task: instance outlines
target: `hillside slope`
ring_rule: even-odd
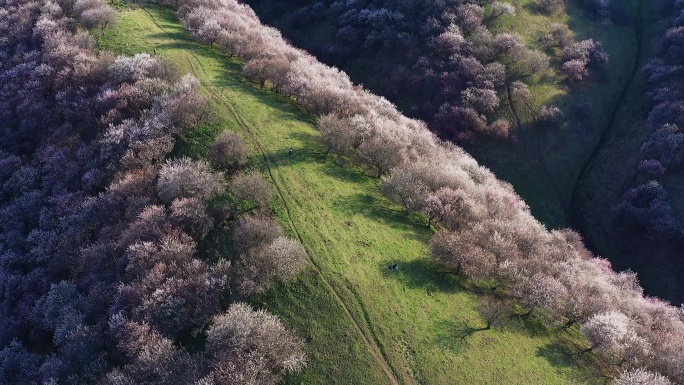
[[[636,0],[612,2],[614,19],[596,17],[582,1],[570,1],[565,11],[550,15],[539,11],[538,0],[505,0],[517,10],[515,16],[504,16],[487,25],[491,33],[512,33],[520,35],[529,47],[539,49],[552,56],[552,72],[525,80],[533,94],[529,103],[510,109],[503,97],[496,115],[514,123],[514,141],[504,141],[485,138],[465,147],[472,156],[491,169],[501,179],[511,182],[529,205],[534,215],[551,228],[572,227],[581,232],[594,252],[608,258],[621,270],[631,269],[638,272],[647,292],[669,300],[676,304],[682,302],[683,290],[677,279],[680,275],[678,245],[671,244],[657,251],[659,258],[652,259],[653,249],[662,247],[644,240],[635,241],[614,233],[612,209],[620,202],[626,189],[635,179],[640,156],[639,147],[650,133],[643,128],[647,111],[646,86],[641,70],[648,60],[656,55],[672,12],[663,0],[646,1]],[[354,81],[364,84],[398,104],[405,114],[413,114],[421,100],[421,90],[396,95],[389,92],[394,74],[382,70],[404,60],[400,49],[389,54],[359,49],[360,61],[353,55],[335,56],[334,52],[348,34],[348,27],[343,26],[348,16],[335,13],[335,1],[299,1],[286,4],[265,0],[247,0],[266,22],[278,27],[299,46],[306,48],[331,65],[336,65],[349,73]],[[583,81],[571,81],[557,68],[560,60],[558,49],[545,49],[544,38],[555,25],[565,26],[575,40],[592,39],[601,43],[611,58],[605,68],[593,68]],[[564,117],[560,124],[537,123],[535,116],[542,105],[556,105],[563,111]],[[393,10],[401,7],[387,2],[359,2],[346,6],[373,9],[382,5]],[[681,178],[675,177],[663,182],[674,192],[681,191]],[[678,216],[682,214],[680,194],[672,193],[670,199]],[[309,28],[297,28],[303,20],[310,21],[316,33],[309,33]],[[418,72],[419,68],[409,67],[411,71]]]
[[[503,16],[484,23],[491,35],[516,34],[527,47],[543,52],[550,57],[551,69],[542,73],[522,77],[532,94],[528,102],[510,104],[505,95],[499,94],[500,102],[492,117],[503,118],[512,123],[512,138],[508,141],[479,136],[474,143],[460,142],[478,162],[487,166],[501,179],[511,182],[530,206],[534,215],[551,228],[562,228],[572,224],[571,198],[573,187],[584,164],[598,143],[610,119],[618,99],[633,73],[636,52],[634,24],[640,0],[623,1],[621,5],[626,15],[620,24],[594,17],[580,1],[569,1],[566,10],[553,14],[540,11],[537,0],[506,0],[515,10],[515,16]],[[267,23],[276,26],[297,45],[314,53],[318,58],[349,73],[353,80],[388,98],[399,106],[404,114],[415,116],[416,106],[423,102],[421,86],[416,86],[414,91],[396,95],[384,90],[391,87],[393,75],[387,71],[405,58],[399,49],[388,54],[360,48],[354,53],[364,57],[359,61],[353,54],[341,58],[327,52],[341,44],[347,15],[343,14],[336,20],[335,1],[299,1],[286,4],[266,0],[247,1]],[[559,26],[567,29],[568,38],[578,41],[589,39],[600,42],[611,58],[605,67],[595,66],[582,81],[571,81],[561,69],[563,50],[545,43],[550,32]],[[537,120],[541,106],[558,106],[564,113],[559,124],[541,123]],[[388,2],[359,2],[347,7],[367,7],[368,15],[383,4],[389,11],[401,12],[401,6]],[[309,28],[298,28],[300,19],[310,21],[316,34],[308,33]],[[425,41],[417,48],[424,49],[434,43]],[[447,20],[451,15],[445,14],[433,16]],[[409,67],[407,71],[419,72],[420,68]],[[430,129],[439,132],[435,122]],[[411,19],[407,13],[402,19]],[[366,66],[375,70],[365,71]],[[436,62],[441,58],[429,58]]]
[[[276,288],[266,295],[261,305],[277,314],[309,341],[310,366],[303,374],[288,379],[288,383],[325,384],[369,384],[392,383],[412,384],[571,383],[598,383],[603,380],[593,371],[576,367],[564,344],[575,339],[574,334],[548,332],[534,323],[518,322],[504,330],[474,331],[485,324],[477,312],[478,296],[431,262],[426,255],[430,234],[421,218],[406,215],[381,195],[377,180],[348,165],[341,166],[344,160],[326,156],[311,118],[286,97],[261,90],[241,79],[239,64],[209,47],[195,43],[181,28],[170,9],[146,6],[144,8],[122,9],[119,26],[100,40],[102,47],[120,53],[155,52],[173,61],[184,71],[194,72],[202,81],[217,110],[217,123],[185,139],[178,150],[197,156],[203,155],[207,143],[222,129],[233,129],[248,139],[261,162],[259,168],[272,178],[280,193],[281,202],[276,211],[285,225],[304,242],[316,267],[294,284]],[[388,271],[386,266],[398,262],[399,271]],[[295,148],[293,157],[286,154],[289,147]]]

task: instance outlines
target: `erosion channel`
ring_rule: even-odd
[[[638,3],[639,17],[634,25],[636,53],[632,76],[627,81],[603,134],[582,168],[573,188],[570,205],[572,226],[584,235],[586,243],[597,253],[607,258],[620,270],[630,269],[637,272],[642,285],[648,293],[668,300],[675,304],[684,303],[684,289],[680,279],[683,269],[672,257],[679,253],[671,246],[645,242],[635,239],[619,239],[613,232],[611,208],[621,201],[623,194],[639,180],[637,170],[640,159],[640,147],[650,134],[645,122],[650,107],[643,96],[650,90],[642,72],[643,67],[651,59],[659,55],[660,39],[671,21],[663,1],[642,1]],[[672,194],[671,201],[683,198]]]

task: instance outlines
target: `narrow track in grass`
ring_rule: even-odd
[[[635,25],[635,34],[636,50],[632,69],[628,78],[616,102],[609,119],[597,143],[587,159],[583,164],[572,188],[572,192],[570,198],[570,218],[573,228],[581,233],[585,237],[585,242],[592,250],[596,250],[595,243],[594,245],[586,230],[583,216],[581,212],[580,203],[580,195],[582,191],[583,182],[592,169],[601,150],[604,146],[609,138],[609,134],[615,124],[619,112],[633,85],[638,73],[643,49],[643,23],[644,19],[643,12],[643,0],[639,0],[637,7],[637,19]]]
[[[268,157],[259,140],[249,126],[240,116],[233,105],[222,95],[202,81],[201,86],[212,96],[214,100],[226,108],[237,124],[251,140],[258,149],[260,153],[269,176],[283,205],[289,225],[299,241],[304,245],[307,256],[314,269],[352,322],[356,330],[361,336],[369,351],[372,355],[393,385],[400,385],[405,382],[400,382],[395,370],[389,363],[387,356],[378,340],[371,331],[370,337],[365,333],[362,327],[332,283],[325,275],[322,269],[312,256],[291,215],[291,211],[284,194],[276,180],[273,174]],[[194,76],[201,80],[190,57],[202,67],[201,62],[192,54],[188,54],[185,50],[181,50]],[[168,33],[145,7],[141,5],[142,9],[158,29],[164,32]],[[409,376],[407,382],[411,385],[417,385],[413,378]],[[369,326],[372,327],[370,320],[364,310],[365,319]],[[360,300],[352,288],[351,290],[359,302]],[[365,310],[363,303],[359,303],[360,307]]]

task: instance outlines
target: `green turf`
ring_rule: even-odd
[[[157,51],[159,55],[175,62],[182,71],[194,72],[202,81],[216,111],[217,121],[180,140],[185,152],[200,156],[210,139],[221,129],[234,130],[247,138],[259,158],[259,149],[264,151],[273,178],[284,199],[277,214],[293,236],[299,234],[320,271],[312,268],[294,282],[276,287],[257,303],[275,313],[307,340],[311,363],[304,372],[286,379],[288,384],[390,384],[372,352],[387,362],[401,384],[557,384],[602,383],[604,379],[592,369],[578,366],[568,352],[568,344],[577,343],[576,331],[562,332],[548,331],[532,322],[513,322],[503,330],[480,331],[461,338],[484,323],[476,310],[479,297],[428,259],[427,246],[431,233],[420,218],[403,214],[402,210],[381,196],[377,179],[368,176],[353,166],[325,155],[312,119],[287,97],[262,90],[241,78],[239,64],[207,46],[196,43],[182,30],[171,9],[146,5],[149,14],[141,9],[121,10],[119,25],[100,39],[101,48],[125,54]],[[399,272],[390,272],[385,267],[395,261],[401,266]],[[365,340],[358,331],[351,319],[356,320]],[[287,148],[294,147],[294,156],[288,156]],[[339,302],[346,304],[348,314]]]

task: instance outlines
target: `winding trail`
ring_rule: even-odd
[[[624,101],[633,85],[639,70],[643,48],[643,11],[642,6],[643,0],[639,0],[637,10],[638,15],[634,30],[635,34],[636,50],[632,69],[628,78],[616,102],[609,119],[597,143],[592,150],[589,156],[580,169],[578,176],[573,185],[570,204],[570,218],[573,228],[585,236],[585,241],[591,249],[595,249],[588,234],[586,232],[583,216],[581,212],[580,203],[583,182],[592,169],[598,155],[608,140],[609,134],[616,123],[616,119]]]
[[[392,385],[417,385],[416,381],[410,376],[404,377],[405,381],[400,381],[396,369],[392,367],[382,346],[371,330],[370,337],[365,331],[333,284],[313,257],[292,217],[290,208],[282,190],[273,174],[271,163],[258,138],[238,113],[232,104],[212,86],[208,86],[203,80],[202,86],[212,97],[216,101],[226,108],[240,128],[247,135],[259,150],[268,174],[284,207],[289,225],[299,241],[304,245],[307,256],[314,269],[351,321],[354,327],[363,340],[372,356],[386,375]],[[204,78],[198,74],[193,61],[202,67],[201,63],[192,53],[182,50],[184,56],[193,74],[199,79]],[[165,33],[168,33],[142,4],[141,8],[155,25],[155,26]],[[372,324],[368,314],[364,311],[365,322],[372,328]],[[359,302],[361,301],[354,289],[349,288]],[[362,302],[360,308],[365,309]],[[201,68],[203,73],[205,68]]]

